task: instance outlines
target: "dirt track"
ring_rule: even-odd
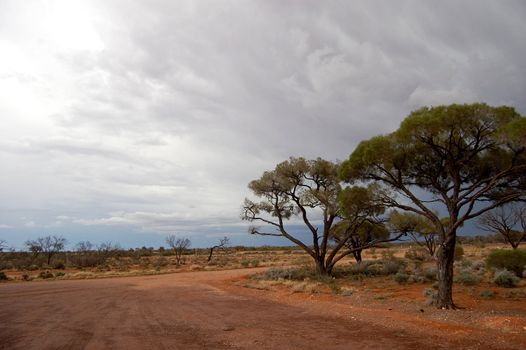
[[[256,291],[244,290],[240,287],[221,288],[225,280],[248,274],[246,270],[213,272],[197,272],[152,276],[91,280],[37,282],[0,285],[0,349],[239,349],[428,349],[435,339],[408,334],[396,329],[357,320],[340,312],[335,316],[304,303],[293,305],[263,297]],[[443,346],[434,348],[458,348],[460,344],[441,339]]]

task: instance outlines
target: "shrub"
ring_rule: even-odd
[[[247,267],[250,265],[250,261],[248,260],[241,260],[240,264],[244,267],[246,268]]]
[[[259,260],[255,259],[256,260],[252,260],[251,263],[253,267],[258,267],[260,263]]]
[[[46,279],[52,278],[54,277],[53,273],[50,272],[46,270],[47,271],[41,271],[38,276],[39,278]]]
[[[299,281],[307,279],[315,279],[316,275],[314,271],[306,268],[271,268],[263,272],[254,275],[251,277],[255,279],[270,280],[281,280],[279,279],[288,280],[297,280]]]
[[[403,272],[399,272],[394,275],[394,280],[398,283],[402,284],[407,282],[410,276],[407,273]]]
[[[4,281],[9,279],[8,278],[6,274],[2,271],[0,271],[0,281]]]
[[[58,260],[54,262],[52,267],[54,268],[52,269],[65,269],[66,267],[64,262],[60,260]]]
[[[501,287],[510,288],[516,287],[518,284],[520,280],[517,276],[511,272],[507,270],[498,270],[495,274],[493,280],[493,282],[497,285]]]
[[[499,269],[505,269],[514,273],[517,277],[521,277],[524,269],[526,265],[526,250],[518,249],[512,250],[495,250],[490,253],[486,259],[486,263],[488,267]]]
[[[461,244],[456,244],[455,247],[454,256],[454,260],[457,261],[461,261],[463,257],[464,253],[464,250]]]
[[[55,275],[55,277],[61,277],[65,276],[65,273],[63,272],[57,272]]]
[[[493,299],[495,296],[495,292],[494,292],[490,290],[484,290],[479,293],[480,298],[485,299]]]
[[[405,253],[405,258],[416,261],[422,261],[426,260],[429,256],[429,253],[424,249],[420,247],[411,246]]]
[[[428,268],[423,271],[423,275],[427,281],[436,281],[437,279],[437,269],[432,267],[430,268]]]
[[[392,259],[383,261],[383,274],[388,275],[396,274],[400,271],[404,270],[406,266],[406,265],[405,261],[399,259],[395,259],[391,258]]]
[[[426,288],[423,293],[426,298],[426,302],[428,305],[432,305],[436,304],[438,298],[438,294],[437,291],[432,288]]]
[[[463,285],[469,285],[467,286],[475,285],[479,283],[481,279],[481,277],[473,273],[474,272],[470,269],[464,269],[459,272],[460,273],[456,276],[455,281]]]
[[[503,297],[505,298],[514,299],[521,299],[525,297],[526,297],[526,293],[523,290],[519,289],[513,289],[503,293]]]
[[[33,278],[29,275],[25,273],[21,275],[22,279],[25,281],[31,281],[32,279]]]

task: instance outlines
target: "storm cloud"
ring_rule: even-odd
[[[109,238],[118,241],[123,229],[157,236],[172,233],[204,238],[247,231],[239,219],[240,204],[248,192],[247,183],[289,156],[322,157],[333,160],[346,159],[360,140],[392,131],[411,110],[427,105],[484,101],[493,105],[507,104],[526,114],[526,5],[521,1],[355,1],[349,2],[285,1],[6,1],[0,2],[0,221],[0,235],[14,244],[40,232],[56,231],[75,238],[78,230],[89,240],[89,230],[107,230]],[[121,227],[113,237],[111,227]]]

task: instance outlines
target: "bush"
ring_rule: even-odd
[[[495,292],[494,292],[490,290],[484,290],[479,293],[480,298],[485,299],[493,299],[495,296]]]
[[[288,280],[294,280],[301,281],[307,279],[314,279],[317,277],[315,271],[305,268],[271,268],[263,272],[253,275],[252,279],[273,280],[281,280],[279,279]]]
[[[240,264],[244,267],[247,268],[245,267],[249,267],[250,263],[250,261],[248,260],[241,260]]]
[[[470,269],[464,269],[459,272],[455,279],[457,283],[459,283],[463,285],[467,285],[469,286],[478,284],[481,280],[481,277],[473,273],[474,272]]]
[[[63,272],[57,272],[55,275],[55,277],[61,277],[65,276],[65,273]]]
[[[420,247],[411,246],[405,253],[405,258],[415,261],[423,261],[429,258],[429,253],[424,249]]]
[[[526,250],[518,249],[512,250],[495,250],[490,253],[486,259],[486,263],[488,267],[499,269],[505,269],[514,273],[516,277],[521,277],[524,269],[526,265]]]
[[[462,245],[457,243],[455,246],[454,256],[454,260],[457,261],[461,261],[463,257],[464,253],[464,249],[463,249]]]
[[[493,282],[497,285],[501,287],[510,288],[516,287],[518,284],[520,280],[515,274],[507,270],[500,270],[495,273],[493,280]]]
[[[8,278],[6,274],[2,271],[0,271],[0,281],[4,281],[9,279]]]
[[[437,279],[437,269],[432,267],[430,268],[428,268],[423,271],[423,275],[427,281],[436,281]]]
[[[53,273],[50,272],[46,270],[47,271],[41,271],[38,276],[39,278],[46,279],[52,278],[54,277]]]
[[[395,274],[394,277],[393,277],[396,282],[402,284],[407,282],[409,278],[409,276],[407,273],[403,272],[399,272]]]
[[[64,262],[60,260],[58,260],[53,263],[53,269],[65,269],[66,267]]]

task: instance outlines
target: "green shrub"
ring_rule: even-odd
[[[395,274],[394,277],[393,277],[396,282],[402,284],[407,282],[410,276],[407,273],[403,272],[399,272]]]
[[[437,279],[437,269],[433,267],[429,268],[428,268],[423,271],[423,275],[427,281],[436,281]]]
[[[495,292],[494,292],[490,290],[484,290],[479,293],[480,298],[485,299],[493,299],[495,296]]]
[[[458,274],[455,279],[456,282],[461,284],[463,285],[467,285],[469,286],[478,284],[481,280],[481,277],[473,273],[474,272],[470,269],[462,269]]]
[[[52,267],[54,268],[52,269],[65,269],[66,267],[64,262],[60,260],[58,260],[54,262]]]
[[[9,279],[8,278],[6,274],[2,271],[0,271],[0,281],[4,281]]]
[[[461,261],[463,257],[464,253],[464,249],[463,249],[462,245],[457,243],[455,246],[454,256],[454,260],[457,261]]]
[[[515,274],[507,270],[498,270],[495,274],[493,280],[493,282],[497,285],[501,287],[510,288],[516,287],[518,284],[520,280]]]
[[[41,271],[38,276],[39,278],[46,279],[52,278],[54,277],[53,273],[50,273],[52,272],[45,270],[47,271]]]
[[[251,265],[254,267],[258,267],[260,263],[259,260],[256,259],[251,261]]]
[[[423,261],[429,258],[429,253],[424,249],[420,247],[411,246],[405,253],[405,258],[415,261]]]
[[[250,263],[250,261],[248,260],[241,260],[240,264],[244,267],[247,268],[245,267],[249,267]]]
[[[524,269],[526,265],[526,250],[518,249],[512,250],[495,250],[490,253],[486,259],[486,263],[488,267],[499,269],[505,269],[514,273],[517,277],[521,277]]]
[[[55,275],[55,277],[61,277],[65,276],[65,273],[63,272],[57,272]]]

